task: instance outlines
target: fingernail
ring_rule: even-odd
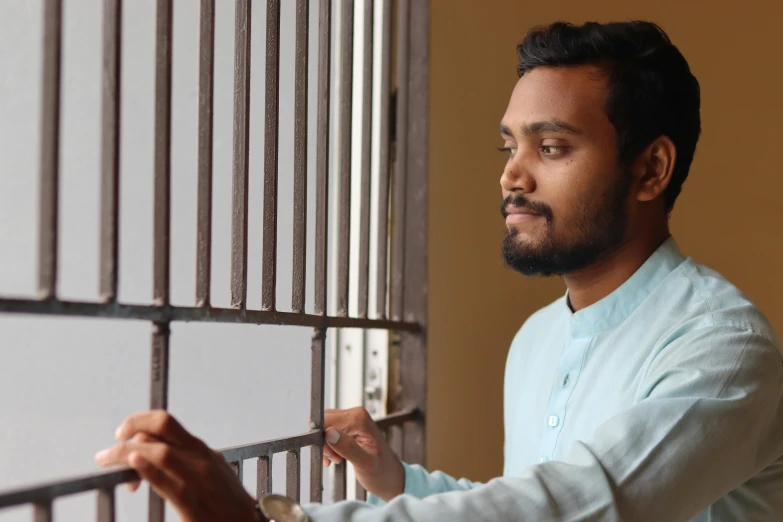
[[[325,438],[327,443],[331,444],[335,444],[339,441],[341,436],[339,432],[335,429],[329,429],[326,431]]]
[[[107,458],[108,454],[108,449],[105,449],[100,451],[95,454],[95,458],[96,462],[100,464],[101,463]]]

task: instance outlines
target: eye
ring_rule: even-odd
[[[556,156],[566,151],[566,147],[560,146],[544,145],[539,147],[542,152],[545,156]]]
[[[516,148],[506,147],[502,148],[498,148],[499,151],[503,152],[509,156],[509,157],[513,157],[515,154],[517,150]]]

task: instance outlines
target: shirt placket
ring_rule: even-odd
[[[543,420],[543,433],[540,451],[540,462],[546,462],[552,459],[554,455],[559,435],[566,423],[566,408],[582,369],[585,354],[590,342],[589,338],[575,339],[571,338],[560,359],[547,406],[545,418]]]

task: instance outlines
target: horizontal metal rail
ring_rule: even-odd
[[[109,303],[69,301],[43,301],[32,299],[0,298],[0,313],[11,313],[54,316],[61,316],[143,320],[161,323],[174,321],[195,322],[261,324],[295,326],[379,329],[417,333],[421,331],[420,324],[389,320],[346,317],[337,317],[287,312],[243,309],[200,307],[184,307],[124,304],[115,302]]]
[[[140,479],[134,469],[119,469],[114,471],[105,472],[37,485],[32,487],[0,492],[0,509],[25,504],[48,504],[61,497],[96,490],[110,490],[121,484]],[[254,458],[268,458],[275,454],[296,451],[308,446],[319,446],[323,444],[323,432],[318,429],[303,434],[223,449],[222,453],[227,462],[235,463]],[[421,415],[420,410],[411,410],[391,414],[376,421],[377,425],[382,429],[418,419]]]

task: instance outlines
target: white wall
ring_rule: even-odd
[[[96,471],[92,454],[111,443],[113,430],[125,416],[148,405],[150,324],[125,320],[57,319],[3,315],[0,324],[0,490]],[[173,324],[171,337],[170,410],[212,446],[221,447],[299,433],[308,430],[310,329],[227,325]],[[64,13],[59,294],[64,299],[97,300],[102,12],[99,0],[67,0]],[[35,292],[38,197],[39,97],[41,42],[41,0],[0,3],[0,295],[33,296]],[[145,303],[151,302],[153,113],[155,0],[124,1],[121,154],[120,257],[120,301]],[[172,138],[172,253],[171,296],[174,304],[193,305],[195,288],[197,90],[198,86],[198,1],[174,1],[173,133]],[[213,304],[229,305],[234,1],[218,0],[216,22],[213,266]],[[290,309],[292,216],[294,1],[282,1],[281,44],[278,308]],[[265,1],[253,0],[252,41],[248,307],[260,309],[264,101]],[[309,138],[308,260],[307,307],[312,310],[315,132]],[[94,516],[94,493],[58,500],[54,515],[60,520],[91,520]],[[146,516],[146,489],[131,497],[123,488],[118,489],[119,521],[142,520]],[[317,40],[310,38],[310,125],[314,128],[316,110]],[[29,508],[0,511],[1,522],[29,520]],[[282,457],[275,462],[275,491],[284,490]],[[303,451],[303,499],[307,500],[309,451]],[[318,1],[311,1],[311,34],[317,35]],[[245,484],[254,491],[252,462],[247,463]]]

